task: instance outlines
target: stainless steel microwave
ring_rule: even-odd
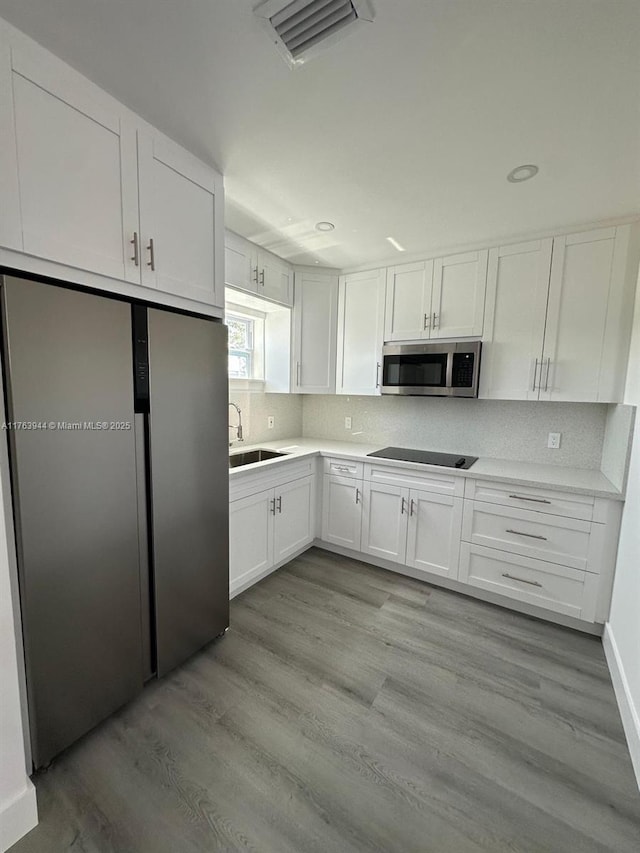
[[[473,397],[477,397],[482,343],[478,341],[460,342],[445,343],[389,344],[383,347],[382,356],[382,375],[381,390],[383,394]]]

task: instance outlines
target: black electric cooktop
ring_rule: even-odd
[[[393,447],[388,447],[377,451],[367,454],[369,456],[410,462],[448,467],[462,469],[468,469],[477,461],[478,457],[469,456],[465,456],[412,449]]]

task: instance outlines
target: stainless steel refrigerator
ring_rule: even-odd
[[[54,285],[6,276],[1,279],[4,383],[33,763],[37,769],[141,691],[146,680],[171,670],[228,628],[228,531],[227,332],[223,323]]]

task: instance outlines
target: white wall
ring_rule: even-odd
[[[638,783],[640,788],[640,416],[636,420],[628,480],[627,495],[623,515],[610,619],[605,632],[605,649],[611,671]],[[634,320],[634,330],[629,365],[625,402],[632,405],[640,406],[640,279],[639,275]]]
[[[0,686],[0,850],[5,851],[37,824],[37,814],[35,790],[27,774],[21,699],[21,683],[18,660],[23,650],[17,644],[16,617],[18,610],[15,571],[15,553],[11,515],[6,445],[2,445],[0,456]],[[4,435],[0,435],[0,440],[4,441]]]

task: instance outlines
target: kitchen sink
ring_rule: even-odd
[[[287,454],[276,451],[265,449],[258,449],[250,451],[235,453],[229,456],[229,467],[234,468],[243,466],[287,455]]]

